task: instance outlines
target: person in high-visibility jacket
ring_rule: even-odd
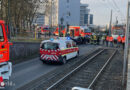
[[[91,34],[90,39],[90,43],[93,44],[93,36]]]
[[[117,37],[117,47],[120,47],[120,45],[122,41],[122,39],[120,35]]]
[[[103,46],[105,41],[105,36],[104,34],[101,38],[102,42]]]
[[[125,36],[122,37],[122,42],[123,48],[124,50],[125,44]]]
[[[93,35],[94,44],[97,44],[97,36],[95,35]]]
[[[106,39],[106,46],[108,46],[109,38],[109,36],[107,36]]]
[[[113,43],[114,39],[112,36],[109,37],[110,47],[113,47]]]

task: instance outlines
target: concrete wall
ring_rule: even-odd
[[[22,61],[23,59],[23,62],[25,58],[32,57],[40,55],[39,54],[40,43],[35,43],[21,42],[14,42],[12,46],[10,46],[10,58],[13,63],[17,63]]]

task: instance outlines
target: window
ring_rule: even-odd
[[[92,31],[89,29],[84,29],[85,31],[85,33],[90,33]]]
[[[2,26],[0,24],[0,42],[4,41],[4,38]]]
[[[43,43],[41,47],[42,49],[51,50],[55,50],[59,49],[59,47],[58,43],[46,42],[47,43]]]
[[[75,42],[72,42],[72,46],[74,47],[78,47],[77,46]]]
[[[71,48],[72,47],[70,42],[67,42],[66,45],[67,48]]]
[[[78,30],[80,29],[76,29],[76,32],[80,31]]]

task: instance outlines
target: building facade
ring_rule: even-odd
[[[58,20],[60,24],[61,22],[60,21],[62,17],[64,20],[63,24],[66,25],[67,23],[72,26],[79,26],[80,22],[79,23],[80,19],[80,0],[59,0],[59,8],[58,13],[59,13],[58,17],[59,15]]]
[[[53,5],[49,8],[52,8],[49,13],[51,14],[46,15],[45,18],[45,23],[46,25],[50,25],[55,26],[61,24],[61,18],[63,21],[63,25],[70,24],[68,25],[79,26],[80,22],[79,23],[80,19],[80,0],[49,0],[51,5]]]
[[[89,23],[89,17],[90,9],[88,9],[88,4],[80,4],[80,26],[87,26]]]
[[[93,14],[90,14],[89,17],[89,24],[93,24]]]
[[[37,13],[35,16],[34,20],[33,21],[33,25],[43,26],[45,23],[45,15],[40,13]]]
[[[89,15],[90,9],[88,9],[88,4],[82,4],[81,5],[80,0],[48,0],[50,4],[50,9],[47,9],[49,13],[49,14],[45,16],[45,25],[53,26],[57,26],[62,23],[64,24],[62,25],[66,25],[69,24],[71,26],[85,26],[89,24]]]

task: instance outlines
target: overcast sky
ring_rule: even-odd
[[[116,20],[116,16],[118,16],[118,19],[121,24],[123,19],[123,22],[125,18],[126,19],[127,4],[127,0],[85,0],[81,0],[81,3],[85,3],[89,4],[89,7],[92,14],[94,14],[94,24],[101,25],[105,25],[109,23],[110,21],[110,14],[112,8],[113,10],[113,24]],[[115,1],[115,3],[113,2]]]

